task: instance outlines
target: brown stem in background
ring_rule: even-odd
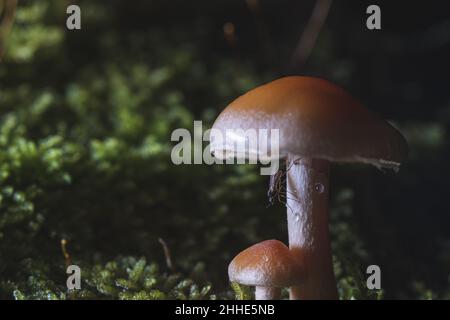
[[[294,71],[298,71],[306,62],[310,55],[314,47],[319,34],[325,22],[329,12],[331,6],[332,0],[317,0],[312,13],[308,22],[301,36],[297,46],[292,57],[291,61],[290,70]]]
[[[258,37],[262,47],[262,53],[266,59],[271,60],[274,55],[272,43],[264,17],[260,1],[258,0],[246,0],[247,6],[253,16],[258,35]]]
[[[236,50],[237,46],[236,36],[235,31],[235,27],[234,23],[230,22],[226,22],[223,26],[223,29],[224,37],[228,45],[234,50]]]
[[[6,50],[6,39],[10,33],[14,22],[15,13],[17,5],[17,0],[5,0],[1,2],[3,6],[2,9],[2,19],[0,25],[0,62],[2,61],[4,54]]]

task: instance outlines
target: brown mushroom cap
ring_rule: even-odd
[[[303,278],[299,262],[293,257],[288,247],[278,240],[267,240],[254,245],[241,252],[233,259],[228,268],[228,272],[230,281],[246,285],[253,286],[284,287],[288,287],[294,285],[299,284],[299,279]]]
[[[328,81],[313,77],[291,76],[279,79],[253,89],[235,100],[223,110],[214,123],[213,129],[219,130],[228,138],[233,138],[226,135],[226,129],[279,129],[279,146],[280,158],[285,158],[289,154],[341,162],[360,162],[372,164],[378,167],[397,168],[404,160],[407,154],[407,143],[398,130],[362,105],[343,89]],[[214,144],[212,139],[211,148],[217,158],[226,158],[225,152],[229,152],[228,156],[235,156],[240,152],[225,144]]]

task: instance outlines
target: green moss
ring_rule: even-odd
[[[80,290],[68,290],[63,283],[57,285],[52,281],[46,279],[51,276],[46,269],[40,270],[34,266],[32,275],[28,277],[27,281],[14,284],[10,282],[2,283],[2,287],[12,292],[13,297],[18,300],[29,299],[93,299],[149,300],[172,299],[212,299],[216,297],[211,294],[211,285],[204,282],[198,282],[179,273],[161,272],[156,263],[147,264],[145,258],[123,257],[102,265],[96,264],[82,267],[82,282]]]

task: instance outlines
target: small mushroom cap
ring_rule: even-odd
[[[228,272],[230,281],[250,286],[289,287],[298,284],[303,277],[302,273],[302,269],[299,262],[295,259],[286,245],[277,240],[267,240],[254,245],[244,250],[235,257],[229,265]]]
[[[313,77],[291,76],[279,79],[253,89],[235,100],[223,110],[214,123],[213,129],[222,133],[224,141],[216,143],[211,135],[211,150],[217,158],[243,157],[244,151],[236,148],[236,141],[249,138],[244,134],[249,129],[279,129],[279,146],[269,145],[269,150],[274,147],[279,147],[279,158],[284,158],[290,153],[301,157],[325,159],[331,161],[368,163],[378,167],[397,168],[405,160],[407,153],[407,143],[402,134],[387,122],[366,108],[343,89],[329,81]],[[244,158],[274,159],[276,155],[263,156],[258,145],[257,151],[253,147]],[[227,133],[228,129],[242,129],[241,133]]]

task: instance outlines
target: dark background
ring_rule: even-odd
[[[295,59],[294,52],[310,18],[316,1],[228,1],[76,1],[82,11],[82,31],[65,30],[65,9],[70,1],[19,2],[12,31],[1,41],[6,50],[0,68],[0,105],[3,171],[7,172],[0,182],[3,200],[0,209],[0,278],[3,298],[14,298],[19,291],[27,298],[45,298],[49,292],[64,298],[64,263],[59,246],[60,239],[68,238],[73,259],[88,266],[102,265],[119,256],[143,256],[159,263],[164,272],[164,256],[157,240],[160,236],[167,242],[179,273],[186,277],[202,260],[202,281],[212,283],[213,292],[220,295],[228,290],[226,268],[231,258],[241,250],[258,241],[271,238],[287,241],[283,206],[266,209],[266,178],[258,176],[256,168],[246,166],[227,168],[200,166],[175,166],[170,163],[170,130],[179,127],[191,128],[193,120],[203,120],[208,126],[231,100],[253,87],[285,75],[297,74],[322,77],[340,84],[371,109],[394,123],[408,140],[410,151],[407,161],[398,174],[360,165],[334,165],[332,172],[332,235],[342,299],[352,297],[344,293],[347,287],[358,287],[354,269],[363,275],[368,264],[381,266],[384,298],[448,298],[450,259],[449,148],[450,102],[448,74],[450,70],[450,15],[446,1],[334,1],[311,52],[303,63]],[[367,30],[365,10],[370,3],[381,6],[382,30]],[[118,297],[93,281],[86,285],[95,297]],[[235,27],[232,35],[223,34],[226,23]],[[59,137],[60,141],[47,145],[49,137]],[[134,289],[118,286],[120,292]],[[34,154],[29,144],[34,144],[37,150]]]

